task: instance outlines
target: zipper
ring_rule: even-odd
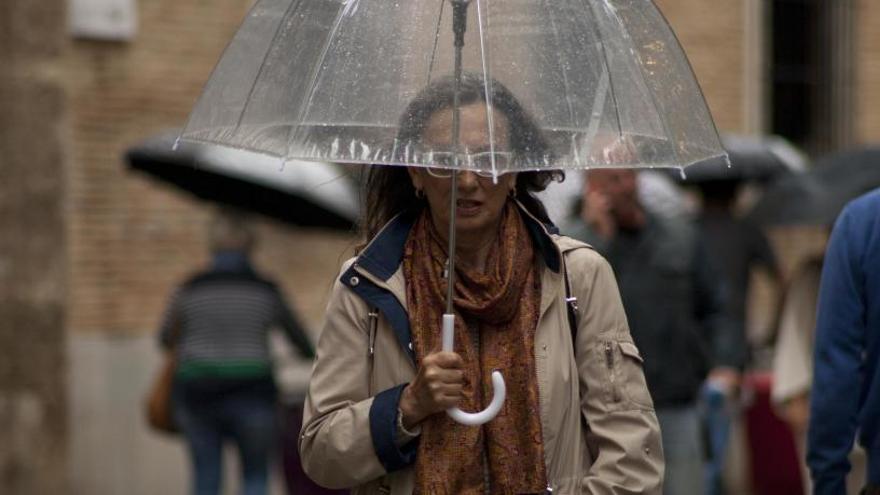
[[[610,342],[605,342],[605,350],[606,364],[609,371],[613,369],[613,353],[612,348]]]
[[[369,355],[372,359],[375,349],[375,344],[376,334],[378,323],[378,309],[374,308],[368,313],[369,323],[369,328],[368,349]]]
[[[372,308],[368,315],[368,364],[368,378],[369,382],[368,393],[372,397],[375,387],[374,386],[373,380],[375,345],[376,335],[378,324],[379,313],[377,308]]]
[[[609,373],[609,379],[611,387],[612,395],[612,402],[620,402],[620,397],[619,392],[616,386],[614,372],[613,368],[614,368],[613,352],[612,343],[610,342],[605,342],[605,351],[606,363]]]

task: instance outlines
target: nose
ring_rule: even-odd
[[[474,172],[468,171],[459,171],[457,175],[458,179],[457,185],[459,190],[471,190],[477,187],[479,178]]]

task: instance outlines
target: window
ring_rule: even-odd
[[[772,103],[770,129],[772,133],[782,135],[811,153],[822,153],[848,145],[851,133],[849,119],[851,112],[850,98],[852,75],[852,0],[773,0],[771,11],[772,46],[770,60],[771,67],[770,96]]]
[[[72,35],[79,38],[115,41],[129,41],[135,36],[137,29],[136,0],[69,0],[69,28]]]

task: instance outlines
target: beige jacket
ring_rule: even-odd
[[[564,252],[572,289],[578,305],[577,352],[573,352],[562,270],[554,271],[543,264],[541,313],[534,341],[546,467],[553,494],[661,494],[664,466],[659,427],[642,371],[642,359],[631,338],[614,276],[609,264],[590,247],[566,237],[548,236],[547,251]],[[360,259],[347,262],[332,292],[305,406],[304,421],[299,443],[304,469],[316,482],[331,488],[351,488],[354,494],[411,494],[415,478],[411,463],[417,441],[397,450],[394,444],[398,394],[415,375],[414,363],[394,326],[402,326],[400,314],[370,316],[372,306],[357,292],[367,287],[392,295],[405,308],[405,283],[400,266],[393,272],[377,270],[368,248]]]

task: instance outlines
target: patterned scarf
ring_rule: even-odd
[[[484,274],[457,267],[455,285],[455,350],[465,362],[465,397],[458,407],[468,412],[483,410],[492,398],[491,371],[500,370],[508,387],[507,399],[498,416],[482,426],[466,426],[456,423],[443,413],[433,415],[423,422],[416,463],[416,494],[520,494],[543,493],[547,486],[534,349],[534,339],[540,308],[540,281],[532,242],[517,207],[510,202],[505,206],[497,239],[492,245]],[[403,266],[407,287],[407,304],[417,359],[441,348],[441,317],[445,307],[446,283],[443,274],[447,256],[445,246],[436,232],[427,208],[417,221],[406,242]],[[485,476],[488,471],[490,492],[485,485]]]

